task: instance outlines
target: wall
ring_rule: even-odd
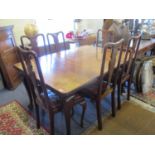
[[[13,28],[15,38],[16,40],[17,45],[20,45],[20,36],[23,35],[24,35],[24,26],[29,23],[35,23],[35,20],[31,19],[0,19],[0,26],[3,26],[14,25],[14,30]]]
[[[102,28],[103,24],[103,19],[82,19],[82,20],[78,25],[78,30],[81,31],[84,29],[91,29],[95,34],[97,31],[97,30]]]
[[[35,23],[35,20],[33,19],[0,19],[0,26],[3,26],[14,25],[14,30],[13,28],[15,38],[16,40],[17,45],[20,45],[20,36],[23,35],[24,35],[24,26],[29,23]],[[84,29],[90,29],[95,33],[96,33],[98,29],[102,28],[103,23],[103,19],[81,19],[83,20],[79,23],[78,24],[78,30],[81,31]]]

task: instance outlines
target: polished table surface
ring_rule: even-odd
[[[100,72],[101,61],[102,57],[102,52],[100,47],[97,51],[95,46],[91,46],[81,46],[81,47],[70,50],[63,51],[56,53],[40,57],[39,59],[41,66],[45,82],[47,86],[62,94],[68,94],[80,89],[80,87],[85,85],[88,84],[93,81],[99,76]],[[107,72],[108,67],[108,63],[110,56],[110,52],[109,52],[106,57],[106,61],[105,72]],[[20,70],[22,70],[22,67],[20,63],[19,63],[14,66]]]
[[[96,48],[92,46],[82,46],[82,47],[64,51],[59,52],[40,57],[39,59],[42,71],[46,85],[51,88],[63,94],[64,93],[68,93],[73,91],[79,87],[89,82],[98,76],[99,74],[101,62],[101,49],[98,49],[98,51],[96,54]],[[15,65],[18,69],[22,70],[22,67],[20,63],[19,63]]]
[[[143,52],[141,53],[146,52],[151,49],[155,47],[155,38],[153,38],[149,40],[141,40],[140,47],[139,48],[139,52]]]
[[[45,82],[48,87],[56,91],[61,94],[68,94],[72,93],[76,91],[87,84],[88,84],[94,81],[99,76],[100,72],[101,61],[102,55],[101,48],[96,49],[96,47],[92,46],[80,46],[82,47],[72,48],[74,49],[59,52],[40,57],[40,62]],[[153,40],[144,41],[142,40],[139,51],[143,52],[147,50],[149,48],[153,48],[155,44],[155,39],[151,39]],[[109,53],[106,57],[106,61],[105,72],[106,74],[108,67],[108,63],[110,56],[110,51]],[[19,63],[14,66],[20,70],[22,70],[21,64]],[[123,63],[123,58],[122,61]]]

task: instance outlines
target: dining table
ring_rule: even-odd
[[[102,61],[102,57],[103,53],[102,48],[96,48],[95,46],[91,45],[85,45],[87,46],[82,46],[78,47],[74,46],[75,47],[68,50],[67,50],[50,54],[39,57],[38,57],[43,75],[45,83],[48,89],[52,90],[54,92],[58,95],[60,96],[61,100],[64,105],[64,112],[67,116],[67,107],[70,106],[65,103],[66,98],[67,98],[75,94],[80,90],[87,86],[88,85],[95,83],[98,78],[100,74],[100,70]],[[108,70],[108,61],[110,60],[111,52],[107,52],[109,53],[106,55],[105,74]],[[15,63],[15,68],[19,70],[19,72],[23,72],[23,68],[20,62],[16,64]],[[23,80],[31,101],[31,106],[33,102],[33,99],[31,95],[27,86],[26,80]],[[70,121],[66,119],[67,130],[68,128],[67,134],[70,134]],[[34,71],[36,71],[36,66],[32,61]],[[37,78],[39,77],[37,72],[36,72]],[[122,58],[122,62],[123,64],[123,60]]]
[[[69,95],[75,92],[81,88],[82,87],[92,82],[93,81],[99,76],[100,72],[100,68],[102,60],[102,48],[96,48],[95,46],[91,45],[86,45],[84,46],[79,46],[81,47],[74,46],[73,48],[59,52],[54,53],[46,55],[40,57],[39,60],[43,74],[46,85],[51,89],[55,91],[61,95],[65,96],[66,94]],[[141,55],[150,50],[154,50],[155,44],[155,39],[150,39],[152,40],[142,40],[139,49],[138,55]],[[105,73],[107,72],[108,66],[108,62],[110,58],[110,52],[106,57],[106,61]],[[13,66],[20,71],[23,71],[21,63],[18,63]],[[123,55],[122,58],[123,60]]]
[[[100,74],[100,69],[102,61],[102,57],[103,53],[102,48],[98,47],[97,49],[94,45],[84,45],[86,46],[75,47],[68,50],[63,51],[50,54],[39,57],[39,60],[44,79],[45,83],[47,87],[48,88],[56,93],[60,96],[62,101],[64,105],[64,114],[66,110],[67,112],[67,106],[65,103],[65,99],[69,96],[70,96],[74,94],[85,87],[93,83],[95,83],[98,78]],[[147,50],[151,50],[154,49],[155,45],[155,39],[145,41],[141,41],[139,52],[140,54],[144,54]],[[110,51],[106,56],[105,69],[104,71],[106,75],[110,58]],[[22,66],[21,63],[16,63],[15,68],[20,71],[18,72],[23,72]],[[66,120],[67,129],[67,134],[70,134],[70,121]],[[121,63],[123,63],[125,53],[122,57]],[[35,69],[35,65],[34,63],[34,67]]]

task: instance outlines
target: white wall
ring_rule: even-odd
[[[35,20],[33,19],[0,19],[0,26],[3,26],[14,25],[14,30],[13,28],[15,38],[16,40],[17,45],[20,45],[20,36],[23,35],[24,35],[24,26],[27,24],[31,23],[35,23]],[[78,24],[78,30],[81,31],[84,29],[90,29],[95,33],[96,33],[98,29],[102,28],[103,23],[103,19],[81,19],[83,20],[79,23]]]
[[[82,19],[82,20],[78,25],[78,30],[81,31],[84,29],[89,29],[93,30],[94,33],[96,33],[98,29],[101,29],[103,25],[103,19]]]
[[[35,23],[35,20],[31,19],[0,19],[0,26],[5,26],[12,25],[14,26],[13,30],[15,38],[17,45],[20,45],[20,36],[23,35],[24,35],[24,26],[27,24],[31,23]]]

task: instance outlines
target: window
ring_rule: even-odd
[[[67,33],[69,31],[73,31],[74,24],[73,21],[74,21],[73,19],[69,20],[59,20],[51,19],[47,19],[45,20],[36,20],[36,23],[38,27],[40,33],[46,34],[47,33],[52,33],[60,31],[64,31],[62,32]]]
[[[73,31],[74,29],[74,19],[67,19],[61,20],[49,19],[41,20],[36,19],[36,24],[38,28],[39,32],[39,33],[43,33],[46,36],[47,33],[54,33],[59,31],[63,31],[64,33],[65,34],[70,31]],[[43,45],[43,41],[42,40],[38,38],[38,45],[41,46]],[[47,45],[47,41],[46,39],[46,43]]]

